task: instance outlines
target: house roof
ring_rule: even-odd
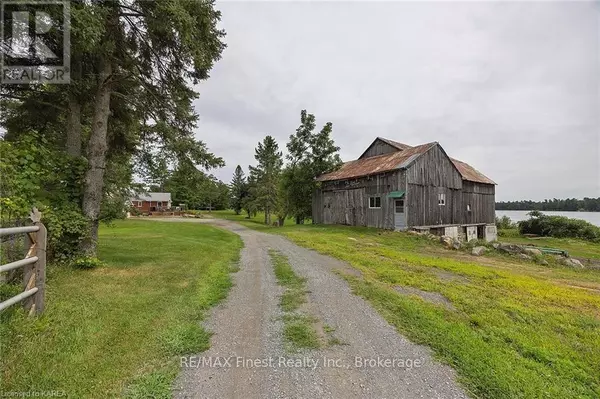
[[[415,147],[395,141],[380,137],[375,140],[380,140],[400,150],[400,151],[367,158],[362,158],[344,163],[339,170],[317,177],[317,181],[325,181],[340,180],[376,174],[397,169],[408,168],[417,157],[426,152],[434,145],[440,145],[436,142],[420,145]],[[471,166],[464,162],[450,158],[464,180],[488,184],[496,184],[493,181]]]
[[[132,201],[154,201],[167,202],[171,201],[171,193],[153,192],[149,192],[145,193],[140,193],[136,195],[131,198]]]
[[[323,181],[340,180],[381,173],[407,167],[419,156],[438,144],[434,142],[414,147],[409,147],[405,150],[351,161],[344,163],[341,168],[336,171],[325,174],[318,177],[316,181]]]

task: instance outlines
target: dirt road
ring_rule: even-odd
[[[175,384],[173,393],[176,398],[459,398],[468,397],[457,383],[453,370],[433,360],[430,351],[425,347],[413,344],[401,336],[364,300],[352,294],[346,282],[332,271],[352,272],[351,267],[340,261],[297,246],[280,236],[258,232],[225,220],[188,219],[189,221],[208,222],[230,230],[240,235],[244,242],[239,271],[233,275],[234,285],[226,301],[214,309],[206,327],[214,333],[209,351],[183,359],[181,373]],[[287,257],[296,274],[307,278],[309,309],[312,316],[334,329],[333,334],[339,344],[294,355],[287,353],[283,345],[281,312],[278,301],[282,291],[277,283],[268,253],[269,248],[276,249]]]

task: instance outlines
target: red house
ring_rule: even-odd
[[[132,207],[142,212],[163,211],[171,209],[171,193],[147,192],[149,193],[141,194],[131,198],[131,203]]]

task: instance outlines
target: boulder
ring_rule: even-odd
[[[453,240],[452,238],[452,248],[457,250],[461,248],[462,244],[459,239],[454,238]]]
[[[415,235],[420,235],[420,233],[418,231],[414,230],[410,230],[409,229],[408,234]]]
[[[440,239],[440,241],[446,248],[451,249],[453,246],[453,240],[451,237],[447,236],[441,236]]]
[[[585,268],[583,264],[578,260],[573,258],[563,258],[562,263],[566,266],[574,268],[582,269]]]
[[[539,249],[531,247],[524,247],[523,249],[523,253],[524,253],[531,256],[541,256],[542,254],[542,253]]]
[[[492,245],[492,246],[494,249],[498,249],[499,248],[501,244],[497,242],[494,242]]]
[[[540,259],[536,260],[538,264],[546,266],[550,264],[549,263],[547,260],[543,259]]]
[[[532,257],[523,253],[519,253],[521,254],[518,254],[519,258],[526,260],[532,260]]]
[[[487,248],[483,246],[477,246],[472,249],[472,255],[476,256],[480,256],[484,254],[487,250]]]
[[[502,244],[502,243],[496,248],[500,251],[505,252],[511,254],[518,254],[523,252],[523,248],[520,246],[513,244]]]

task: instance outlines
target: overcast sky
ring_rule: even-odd
[[[202,97],[194,104],[201,118],[196,136],[207,143],[211,151],[224,158],[228,165],[214,173],[228,183],[237,163],[247,172],[248,164],[254,164],[254,146],[267,135],[275,136],[282,149],[298,125],[301,108],[316,115],[318,127],[331,120],[334,137],[344,161],[356,159],[377,135],[413,145],[437,140],[450,156],[466,161],[498,183],[496,200],[505,200],[600,196],[600,63],[599,48],[600,6],[594,3],[468,2],[218,2],[228,47],[207,81],[198,87]]]

